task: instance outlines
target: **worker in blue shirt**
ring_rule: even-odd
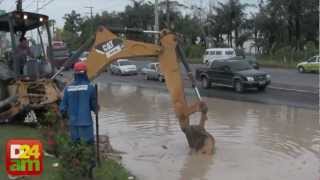
[[[88,143],[94,143],[93,121],[92,120],[91,111],[97,112],[97,101],[96,97],[97,97],[95,88],[90,82],[87,76],[86,70],[87,70],[86,64],[82,62],[79,62],[74,65],[74,81],[70,85],[66,86],[61,104],[60,105],[60,111],[67,114],[69,119],[68,123],[70,131],[71,138],[74,142],[78,141],[83,140]]]
[[[71,139],[74,143],[78,143],[81,141],[85,141],[89,146],[93,154],[94,152],[94,141],[93,122],[91,114],[92,111],[98,114],[97,96],[95,87],[91,84],[87,76],[87,69],[86,64],[82,62],[79,62],[74,65],[74,81],[64,89],[64,93],[62,101],[60,105],[60,110],[63,114],[67,114],[69,119],[68,123],[70,132]],[[92,180],[93,176],[93,168],[96,166],[94,158],[87,162],[91,164],[88,170],[84,175],[88,175]]]

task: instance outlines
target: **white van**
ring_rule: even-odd
[[[231,58],[236,56],[235,50],[232,48],[209,48],[211,49],[206,49],[204,54],[203,57],[203,63],[206,64],[211,64],[213,60],[224,59]]]

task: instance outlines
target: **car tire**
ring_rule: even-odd
[[[164,82],[164,77],[160,75],[159,75],[158,79],[160,82]]]
[[[202,77],[201,80],[201,84],[202,88],[207,89],[211,87],[211,83],[208,79],[207,77]]]
[[[236,82],[235,80],[234,87],[235,91],[239,93],[245,92],[244,91],[244,87],[241,81],[237,80]]]
[[[300,73],[304,73],[305,71],[304,67],[300,66],[299,65],[298,70]]]
[[[266,90],[266,86],[258,86],[258,91],[265,91]]]

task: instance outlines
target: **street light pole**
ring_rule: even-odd
[[[158,8],[159,4],[158,0],[155,0],[155,4],[154,9],[155,20],[154,31],[159,31],[159,6]],[[157,34],[155,34],[155,44],[158,44],[159,42],[159,35]]]
[[[91,6],[86,6],[88,7],[84,7],[90,9],[90,13],[91,25],[91,33],[93,34],[94,29],[93,24],[94,26],[93,17],[93,8],[95,7]]]

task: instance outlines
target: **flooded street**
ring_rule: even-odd
[[[109,135],[114,148],[127,153],[123,155],[123,165],[141,180],[188,180],[192,179],[207,180],[215,179],[224,180],[303,180],[318,180],[320,176],[320,136],[319,113],[314,110],[295,108],[284,106],[250,103],[211,98],[205,98],[209,108],[207,130],[216,138],[216,153],[211,157],[206,156],[190,155],[186,139],[180,128],[174,113],[169,95],[164,90],[150,89],[127,85],[112,86],[100,83],[99,88],[100,92],[99,96],[101,108],[100,121],[100,133]],[[197,114],[191,117],[192,123],[198,123],[200,116]]]

